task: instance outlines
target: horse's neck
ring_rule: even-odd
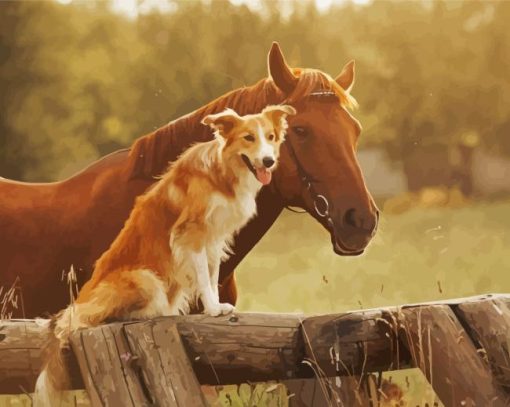
[[[255,85],[238,89],[223,96],[203,107],[187,115],[175,120],[155,131],[137,140],[132,146],[130,156],[130,169],[132,178],[142,177],[149,178],[161,175],[166,169],[169,162],[175,161],[181,153],[193,143],[211,140],[213,135],[210,129],[200,122],[206,115],[222,111],[227,108],[231,108],[241,115],[258,112],[268,104],[273,104],[281,102],[282,96],[272,82],[267,80],[261,80]]]

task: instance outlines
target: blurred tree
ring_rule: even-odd
[[[363,7],[347,3],[320,14],[311,2],[293,3],[265,0],[257,10],[224,2],[175,2],[166,14],[153,10],[132,19],[112,11],[108,2],[96,1],[64,5],[54,2],[1,2],[0,10],[0,176],[39,181],[65,177],[102,155],[129,144],[134,139],[236,87],[249,85],[266,75],[265,57],[271,40],[280,41],[291,64],[298,66],[316,66],[335,76],[349,59],[357,59],[358,74],[354,94],[360,103],[359,117],[365,128],[361,146],[382,146],[395,163],[402,163],[413,189],[428,183],[446,182],[444,177],[451,169],[449,150],[457,148],[469,134],[487,146],[510,155],[510,33],[506,24],[510,19],[510,2],[375,2]],[[423,160],[433,162],[436,175],[427,181],[420,173]]]

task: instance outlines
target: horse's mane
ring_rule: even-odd
[[[201,119],[209,114],[222,111],[227,108],[231,108],[241,115],[260,112],[268,104],[291,103],[298,101],[317,91],[326,91],[333,92],[337,95],[341,105],[348,108],[356,107],[356,100],[328,75],[320,70],[295,68],[294,73],[299,79],[292,93],[286,97],[274,83],[271,78],[264,79],[252,86],[240,88],[230,92],[191,113],[173,121],[155,131],[136,140],[131,147],[129,156],[131,177],[155,178],[165,171],[169,163],[173,161],[188,147],[193,143],[211,140],[213,135],[208,126],[201,125]]]

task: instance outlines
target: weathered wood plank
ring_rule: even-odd
[[[302,320],[305,316],[299,313],[293,313],[289,314],[281,313],[233,313],[235,314],[224,315],[213,317],[204,314],[180,316],[173,317],[177,323],[186,323],[190,322],[209,325],[212,326],[248,326],[274,328],[291,328],[295,327],[297,321]]]
[[[510,310],[509,303],[501,299],[496,298],[478,302],[462,303],[455,307],[454,311],[464,324],[468,333],[476,344],[480,347],[479,351],[482,356],[486,356],[487,360],[498,383],[509,393],[510,389]]]
[[[101,392],[96,383],[96,380],[94,368],[94,364],[90,365],[90,364],[86,349],[82,341],[83,336],[97,336],[93,330],[91,330],[86,332],[82,331],[75,333],[70,339],[71,347],[75,353],[78,365],[80,369],[82,378],[92,406],[103,406],[103,398]]]
[[[476,349],[449,306],[445,305],[432,305],[428,306],[402,308],[398,314],[400,332],[410,351],[414,364],[421,369],[445,406],[475,405],[480,406],[505,406],[504,396],[498,388],[487,366],[479,356]]]
[[[123,356],[119,353],[114,332],[120,332],[124,327],[120,324],[112,324],[81,331],[72,336],[71,343],[79,364],[90,399],[93,406],[144,406],[149,405],[139,388],[140,385],[136,382],[126,380],[125,366],[122,359]]]
[[[11,319],[13,320],[0,320],[0,394],[12,394],[33,392],[36,380],[42,366],[42,349],[46,341],[47,333],[44,320],[35,321],[31,320]],[[72,379],[72,384],[78,388],[83,387],[80,373],[74,355],[69,352],[64,352],[64,362],[68,368]]]
[[[154,398],[154,403],[159,406],[206,406],[206,402],[183,345],[175,322],[171,319],[160,319],[156,321],[148,321],[143,323],[127,325],[125,329],[132,352],[139,357],[138,363],[142,370],[150,393]]]
[[[307,362],[326,376],[351,375],[361,375],[371,372],[375,372],[410,366],[411,361],[409,353],[401,346],[395,331],[389,311],[372,310],[367,312],[360,312],[344,314],[328,315],[306,318],[303,322],[303,336],[306,347],[305,354]]]
[[[165,324],[160,324],[154,327],[153,332],[155,343],[159,347],[158,351],[160,358],[162,371],[164,372],[167,381],[171,383],[175,393],[177,401],[180,406],[206,406],[205,397],[201,391],[200,384],[196,376],[182,342],[180,334],[175,323],[166,319]]]
[[[149,402],[150,397],[145,394],[145,389],[141,386],[139,374],[135,355],[132,354],[125,333],[125,324],[106,325],[105,328],[109,329],[113,338],[118,355],[120,355],[122,370],[127,387],[128,390],[135,406],[145,406],[150,405]]]
[[[198,378],[202,384],[232,384],[253,381],[278,380],[298,376],[299,365],[303,357],[302,345],[300,335],[300,327],[301,315],[265,314],[238,314],[213,318],[204,316],[194,316],[190,318],[178,317],[178,327]]]
[[[31,391],[34,387],[36,378],[41,367],[41,349],[45,341],[45,336],[41,327],[30,320],[0,320],[0,393],[15,392],[21,393],[25,391]]]

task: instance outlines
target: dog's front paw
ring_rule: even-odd
[[[217,303],[212,306],[205,309],[204,313],[211,316],[215,316],[224,315],[232,313],[235,309],[236,308],[232,305],[228,303]]]
[[[229,303],[220,303],[221,313],[223,315],[229,314],[233,312],[235,310],[235,306]]]

